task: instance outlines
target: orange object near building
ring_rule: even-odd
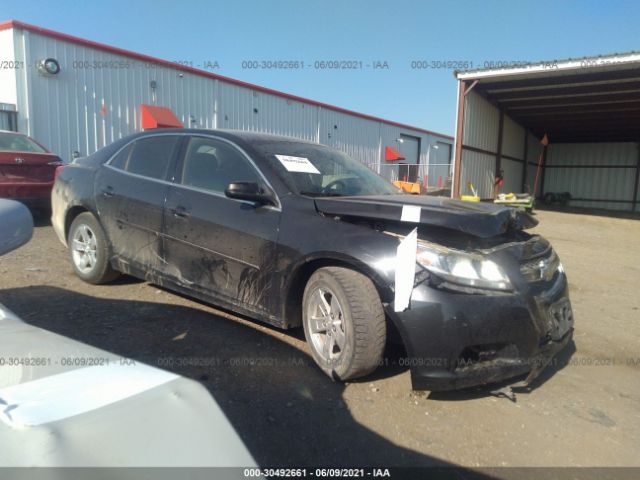
[[[396,187],[400,188],[406,192],[414,194],[420,194],[421,192],[421,185],[418,183],[402,181],[394,181],[393,183]]]
[[[173,128],[183,128],[183,125],[170,109],[166,107],[153,106],[142,104],[141,103],[142,129]]]
[[[392,147],[386,146],[385,149],[385,160],[388,161],[392,161],[405,160],[405,157],[400,153]]]

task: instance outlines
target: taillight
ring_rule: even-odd
[[[59,164],[56,168],[54,174],[54,182],[58,177],[59,175],[65,167],[65,165],[61,164],[63,162],[58,162]],[[51,162],[51,164],[55,163],[56,162]]]

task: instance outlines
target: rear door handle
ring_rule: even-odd
[[[102,195],[106,197],[109,197],[114,196],[115,193],[113,187],[109,186],[107,186],[102,189]]]
[[[175,217],[187,218],[191,215],[190,214],[184,206],[177,206],[176,208],[172,209],[172,212]]]

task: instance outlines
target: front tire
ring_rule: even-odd
[[[379,296],[371,280],[360,273],[350,269],[339,267],[323,267],[313,273],[306,286],[303,297],[303,323],[305,336],[315,362],[331,377],[343,381],[363,376],[375,370],[381,362],[386,340],[386,329],[385,316]]]
[[[85,212],[77,216],[71,224],[67,241],[72,265],[77,276],[89,284],[101,284],[114,280],[120,274],[112,268],[109,262],[110,250],[106,235],[96,218],[91,213]]]

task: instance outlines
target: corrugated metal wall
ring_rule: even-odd
[[[462,166],[460,174],[460,194],[471,195],[471,190],[467,187],[468,182],[473,183],[477,191],[478,195],[482,198],[491,198],[493,189],[493,184],[495,172],[495,156],[467,150],[463,150],[462,155]]]
[[[608,200],[631,201],[633,197],[636,169],[639,152],[637,143],[573,143],[571,144],[552,144],[548,145],[545,173],[545,192],[569,192],[573,199],[590,199],[584,201],[572,200],[569,205],[593,208],[603,208],[617,210],[630,210],[632,204],[626,203],[599,201],[594,200]],[[626,166],[630,168],[620,168]]]
[[[18,68],[8,68],[12,66],[8,64],[4,68],[0,68],[0,103],[16,105],[17,101],[16,80],[16,76],[21,69],[15,65]],[[12,30],[0,31],[0,60],[11,61],[14,57],[14,39]]]
[[[313,106],[300,102],[253,91],[254,105],[258,110],[256,117],[255,129],[262,132],[276,134],[292,136],[311,141],[318,141],[318,109]],[[224,82],[219,82],[224,85],[230,85]]]
[[[471,91],[465,98],[465,115],[463,129],[463,144],[469,146],[493,152],[497,152],[498,135],[499,125],[499,113],[496,107],[475,92]]]
[[[26,76],[18,81],[19,130],[30,134],[67,160],[75,149],[82,155],[89,154],[119,138],[140,130],[140,103],[170,107],[186,127],[211,128],[228,128],[281,134],[330,145],[373,167],[384,161],[384,146],[396,147],[401,134],[419,137],[421,144],[420,162],[426,162],[429,145],[441,142],[452,144],[451,140],[417,131],[355,116],[255,90],[232,83],[137,60],[81,45],[18,29],[0,33],[13,32],[14,39],[25,47],[16,50],[18,56],[31,64],[38,59],[53,57],[59,60],[62,70],[53,78],[40,75],[28,68]],[[155,90],[149,86],[153,80],[156,85]]]
[[[362,121],[346,114],[327,109],[319,108],[319,119],[320,131],[319,142],[342,151],[366,164],[372,165],[379,162],[380,125],[376,122]]]
[[[524,148],[525,132],[523,127],[522,127],[507,115],[504,115],[503,131],[502,154],[523,160],[524,154]]]
[[[485,150],[491,152],[497,152],[499,121],[499,112],[494,106],[475,92],[471,91],[465,98],[465,112],[462,137],[464,146]],[[460,175],[460,193],[471,195],[471,191],[468,187],[468,182],[473,183],[479,196],[483,198],[490,198],[492,195],[496,156],[463,149]]]
[[[522,170],[524,166],[523,163],[504,158],[501,159],[501,167],[503,171],[504,183],[500,190],[500,193],[518,193],[522,191]]]
[[[525,150],[525,132],[524,128],[514,121],[508,115],[504,115],[502,143],[502,152],[501,167],[503,171],[504,179],[504,185],[501,189],[501,193],[518,192],[522,192],[522,176],[525,166],[524,162]],[[503,157],[506,156],[521,160],[520,162]]]
[[[54,77],[40,75],[33,69],[28,69],[24,79],[20,83],[23,89],[19,94],[19,129],[30,134],[67,160],[75,149],[85,156],[117,139],[139,130],[141,125],[139,104],[145,103],[170,107],[186,126],[213,127],[217,87],[216,82],[193,74],[181,76],[174,70],[133,61],[116,55],[25,31],[15,31],[23,47],[20,52],[26,63],[32,64],[39,59],[50,57],[57,58],[61,65],[61,72]],[[150,87],[151,81],[156,81],[156,89]]]
[[[460,192],[468,195],[467,182],[471,181],[478,189],[478,193],[481,198],[491,198],[493,194],[493,183],[496,171],[496,165],[498,146],[500,114],[497,108],[473,90],[465,98],[465,115],[463,129],[463,147]],[[501,193],[516,192],[522,192],[522,171],[524,167],[525,141],[525,130],[507,115],[504,115],[503,123],[501,167],[503,171],[505,182],[501,189]],[[471,151],[471,149],[480,149],[486,152]],[[512,157],[512,159],[505,158],[504,156]]]

